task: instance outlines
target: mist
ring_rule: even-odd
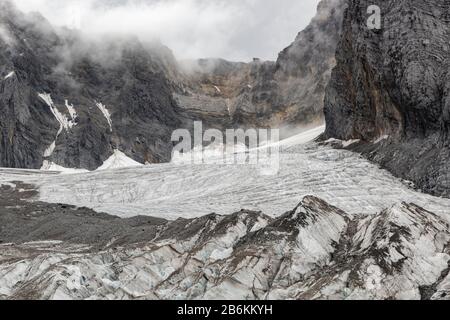
[[[293,41],[298,32],[305,28],[315,14],[318,0],[151,0],[15,0],[14,2],[18,8],[25,12],[38,11],[48,19],[52,24],[78,30],[91,37],[101,37],[105,34],[133,35],[144,41],[158,40],[172,49],[177,59],[194,59],[208,57],[219,57],[234,61],[249,61],[255,57],[267,60],[275,60],[279,52]]]
[[[15,43],[15,40],[6,27],[2,25],[0,25],[0,40],[4,41],[6,44],[11,45]]]

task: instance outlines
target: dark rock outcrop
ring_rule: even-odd
[[[450,196],[450,179],[449,100],[450,16],[450,4],[447,0],[363,1],[349,1],[343,24],[343,33],[336,55],[337,63],[327,90],[325,104],[325,113],[327,126],[326,137],[344,140],[359,139],[363,142],[355,150],[363,153],[370,159],[379,163],[400,177],[413,181],[424,190],[440,196]],[[367,9],[372,5],[377,5],[381,8],[382,28],[370,30],[367,25]]]
[[[45,160],[67,167],[96,169],[113,153],[113,149],[118,149],[141,163],[166,161],[170,159],[171,147],[170,138],[173,130],[180,127],[184,120],[177,110],[176,102],[172,99],[172,85],[167,78],[161,47],[150,48],[143,45],[136,39],[105,39],[101,42],[92,42],[79,37],[74,31],[53,29],[43,17],[37,14],[26,15],[18,11],[8,1],[2,1],[0,15],[0,114],[0,166],[22,168],[40,168]]]

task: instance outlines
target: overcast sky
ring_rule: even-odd
[[[143,39],[157,38],[172,49],[179,59],[207,57],[220,57],[232,60],[247,61],[254,57],[274,60],[279,52],[293,41],[298,32],[306,26],[314,15],[319,0],[13,0],[23,11],[39,11],[54,24],[78,28],[90,34],[100,35],[105,32],[124,33],[134,34]]]

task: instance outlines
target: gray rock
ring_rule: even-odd
[[[160,47],[152,51],[134,39],[105,39],[101,43],[84,40],[72,31],[53,29],[43,17],[36,14],[26,15],[18,11],[9,2],[3,2],[0,17],[1,26],[12,40],[0,39],[0,74],[4,77],[13,71],[13,76],[0,80],[1,141],[0,150],[0,166],[20,168],[41,168],[44,159],[65,167],[96,169],[113,153],[113,149],[119,149],[130,157],[140,162],[160,162],[169,160],[171,151],[170,137],[173,130],[180,127],[183,120],[172,97],[172,86],[165,74]],[[57,111],[75,124],[71,128],[66,128],[59,133],[60,126],[47,103],[38,94],[50,94]],[[111,115],[112,127],[109,122],[95,103],[103,103]],[[72,119],[64,100],[74,107],[77,114],[76,119]],[[50,156],[44,157],[45,150],[51,146],[56,137],[56,147]]]
[[[442,196],[450,196],[449,107],[449,25],[449,2],[444,0],[436,0],[425,2],[417,0],[407,1],[364,1],[350,1],[344,18],[343,33],[336,55],[337,63],[326,93],[325,112],[327,127],[325,136],[344,140],[353,139],[360,139],[368,145],[357,150],[381,164],[398,176],[413,181],[425,191]],[[381,8],[382,18],[382,29],[369,30],[366,23],[369,16],[366,12],[369,5],[377,5]],[[390,138],[379,143],[381,137]]]
[[[334,54],[340,29],[343,11],[343,0],[324,0],[319,4],[318,13],[307,29],[300,33],[294,43],[283,51],[276,62],[263,62],[257,59],[251,63],[234,63],[219,59],[196,60],[194,70],[188,70],[179,65],[169,49],[158,43],[142,43],[133,38],[107,38],[94,42],[85,39],[72,30],[54,28],[39,14],[25,14],[16,10],[11,2],[3,0],[0,15],[0,25],[6,36],[0,37],[0,78],[14,72],[13,76],[0,80],[0,167],[41,168],[45,161],[72,168],[96,169],[117,149],[140,163],[155,163],[169,161],[172,149],[171,134],[177,128],[193,128],[193,121],[202,120],[205,128],[266,127],[317,123],[324,121],[322,113],[324,90],[334,63]],[[72,123],[61,131],[60,125],[54,115],[55,110]],[[95,103],[104,104],[111,116],[112,126]],[[38,94],[49,94],[54,104],[54,111]],[[76,119],[72,119],[65,101],[77,111]]]
[[[250,63],[233,63],[219,59],[211,59],[189,62],[189,90],[178,98],[180,106],[188,110],[195,116],[202,118],[206,112],[212,109],[219,111],[226,123],[238,127],[272,127],[306,125],[311,125],[323,122],[323,103],[325,88],[331,76],[331,71],[335,64],[334,55],[341,30],[345,0],[324,0],[319,3],[317,14],[306,29],[299,33],[294,42],[280,53],[276,62],[262,61],[256,58]]]

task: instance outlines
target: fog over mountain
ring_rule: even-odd
[[[0,166],[5,167],[38,169],[50,162],[63,167],[93,170],[98,168],[118,150],[141,164],[165,162],[170,160],[172,148],[171,133],[177,128],[193,128],[193,121],[202,121],[205,128],[258,128],[323,124],[323,94],[334,64],[334,56],[343,13],[341,0],[322,1],[308,27],[290,40],[291,45],[281,52],[276,62],[255,60],[250,63],[235,63],[220,59],[201,59],[187,64],[199,66],[197,71],[186,72],[165,42],[148,42],[152,37],[117,33],[117,25],[107,32],[108,36],[93,27],[83,32],[54,25],[40,13],[25,13],[11,1],[1,0],[0,5],[0,75],[4,77],[0,92],[0,127],[1,131]],[[91,11],[109,10],[98,4]],[[187,41],[181,35],[180,42]],[[56,111],[62,115],[55,118]]]
[[[275,60],[279,50],[289,44],[299,31],[307,26],[316,11],[318,0],[283,0],[279,1],[263,0],[171,0],[167,1],[155,0],[119,0],[115,1],[95,0],[78,1],[74,0],[63,1],[51,0],[17,0],[13,2],[23,11],[40,11],[52,24],[80,29],[92,35],[106,33],[129,33],[139,36],[141,41],[157,38],[172,49],[178,58],[218,57],[238,61],[248,61],[254,57],[270,60]]]
[[[450,300],[450,0],[321,0],[312,19],[316,1],[284,0],[0,0],[0,300],[26,299],[241,300],[380,300]],[[375,4],[382,12],[380,29],[367,27],[367,9]],[[179,142],[187,143],[182,156],[174,145]]]

